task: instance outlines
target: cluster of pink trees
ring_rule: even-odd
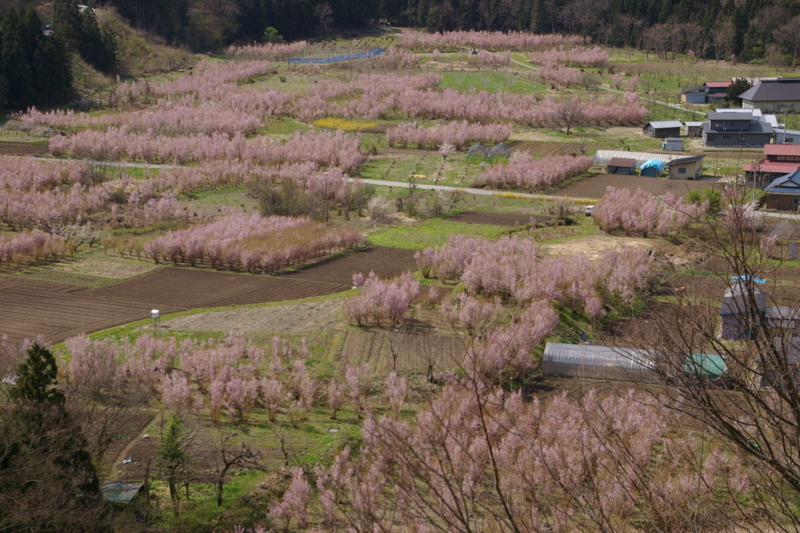
[[[449,88],[442,91],[428,90],[408,90],[397,96],[397,108],[408,116],[429,119],[466,120],[473,122],[489,123],[503,121],[526,124],[536,127],[545,127],[566,122],[564,106],[569,106],[575,116],[571,121],[576,125],[640,124],[647,114],[646,108],[639,103],[638,96],[632,93],[626,93],[621,102],[607,97],[586,101],[558,102],[548,98],[541,101],[532,96],[509,93],[490,94],[485,92],[465,94]]]
[[[26,265],[34,261],[51,259],[56,260],[66,256],[68,251],[66,243],[62,237],[35,230],[8,237],[0,237],[0,265]]]
[[[72,223],[80,221],[84,216],[100,211],[107,205],[111,192],[110,184],[103,184],[92,187],[84,186],[76,182],[72,187],[65,190],[55,188],[43,190],[19,190],[9,189],[4,191],[0,198],[0,221],[9,225],[12,230],[36,226],[46,227],[53,223]]]
[[[476,55],[470,57],[470,59],[474,58],[479,64],[497,69],[497,68],[509,65],[511,57],[509,52],[495,53],[484,50],[480,50]]]
[[[476,142],[500,143],[508,140],[512,133],[512,127],[508,124],[471,124],[465,121],[456,121],[446,124],[435,125],[429,128],[422,127],[412,123],[404,123],[387,131],[386,135],[389,146],[404,146],[414,145],[420,148],[429,148],[434,149],[446,143],[450,143],[459,149],[469,144]]]
[[[170,81],[159,84],[150,84],[149,90],[154,94],[163,95],[174,95],[198,93],[212,85],[222,85],[228,83],[242,82],[268,73],[274,69],[270,62],[261,60],[232,62],[206,60],[199,63],[194,71]]]
[[[412,302],[419,292],[419,284],[410,273],[406,272],[394,280],[381,280],[372,271],[367,277],[360,273],[353,276],[354,287],[360,289],[358,293],[345,301],[344,309],[350,320],[359,326],[374,325],[380,327],[384,325],[393,326],[399,324],[410,307]]]
[[[98,128],[103,129],[124,127],[133,132],[147,132],[154,135],[175,136],[193,134],[225,133],[231,136],[238,132],[251,135],[264,125],[260,118],[240,109],[225,108],[211,105],[200,106],[188,105],[183,102],[161,99],[154,108],[120,113],[97,115],[58,110],[42,113],[33,108],[18,118],[24,122],[59,128],[77,129],[82,128]]]
[[[312,521],[322,531],[336,531],[348,527],[358,531],[389,531],[400,521],[413,531],[427,531],[431,524],[445,524],[442,530],[461,532],[481,530],[488,519],[501,531],[688,531],[700,524],[727,527],[743,514],[740,508],[730,509],[730,499],[748,498],[754,488],[746,464],[722,445],[668,429],[669,411],[646,397],[632,393],[601,398],[593,392],[573,396],[560,395],[548,401],[522,399],[522,394],[478,387],[468,382],[447,385],[440,396],[419,412],[413,424],[390,417],[367,420],[362,428],[364,443],[357,452],[346,449],[337,456],[330,467],[317,467],[314,474],[319,503],[283,516],[302,524]],[[310,502],[307,486],[299,486],[300,473],[296,471],[288,499],[295,502]]]
[[[305,417],[314,402],[318,384],[307,371],[305,362],[309,354],[304,339],[298,350],[273,337],[273,351],[268,366],[265,351],[248,345],[242,335],[231,335],[220,341],[212,340],[202,341],[152,337],[144,333],[132,342],[128,340],[92,340],[84,336],[70,338],[64,343],[69,354],[65,374],[68,387],[90,397],[127,395],[143,399],[158,398],[168,410],[182,414],[191,413],[206,408],[213,422],[220,422],[222,414],[227,414],[233,422],[242,423],[256,406],[263,406],[273,420],[279,411],[289,412],[296,422]]]
[[[32,158],[11,156],[0,156],[0,188],[8,190],[43,190],[62,185],[72,185],[76,183],[87,184],[89,180],[90,167],[85,161],[50,161]]]
[[[523,306],[541,300],[555,302],[594,317],[603,315],[604,295],[615,294],[629,301],[637,291],[646,287],[652,274],[651,258],[646,250],[640,248],[624,247],[619,250],[606,252],[601,260],[592,262],[582,255],[542,257],[540,248],[531,238],[505,237],[493,242],[479,237],[452,235],[448,243],[438,248],[429,248],[416,254],[417,263],[425,276],[435,276],[442,280],[457,280],[464,283],[469,295],[510,298]]]
[[[296,101],[293,114],[302,120],[312,120],[328,116],[341,116],[371,119],[388,117],[397,105],[398,95],[409,90],[421,90],[437,86],[441,81],[440,75],[430,73],[413,75],[388,73],[390,74],[362,74],[348,83],[337,80],[326,80],[314,85]]]
[[[178,164],[190,161],[205,161],[217,159],[229,159],[275,165],[310,161],[321,165],[336,166],[349,170],[356,168],[364,158],[360,148],[360,136],[348,134],[340,131],[334,132],[315,131],[295,133],[282,143],[265,137],[249,143],[241,133],[230,136],[226,134],[194,135],[174,138],[155,135],[151,132],[139,134],[132,133],[124,126],[103,131],[85,130],[67,137],[61,136],[50,138],[50,151],[55,155],[70,154],[77,157],[87,157],[101,159],[121,159],[125,158],[150,162],[173,162]]]
[[[235,269],[272,271],[313,259],[339,249],[357,247],[364,239],[359,232],[349,228],[333,228],[302,218],[280,217],[265,217],[255,215],[228,215],[210,223],[171,232],[146,244],[145,251],[155,262],[170,261],[176,264],[187,263],[192,265],[207,264],[216,268],[226,267]]]
[[[371,66],[376,69],[395,70],[402,70],[416,68],[420,61],[420,57],[403,49],[395,47],[390,47],[378,55],[370,59]]]
[[[683,198],[670,191],[661,196],[655,196],[641,189],[635,191],[625,188],[608,187],[607,191],[595,208],[592,214],[599,227],[605,231],[623,231],[626,235],[639,234],[646,237],[651,234],[665,235],[683,230],[692,222],[705,214],[708,208],[708,203],[692,204],[685,202]]]
[[[554,83],[566,87],[570,87],[575,85],[579,85],[584,81],[585,73],[579,70],[555,64],[544,64],[536,73],[538,79],[544,83]]]
[[[587,38],[575,35],[545,34],[535,34],[524,32],[457,31],[438,33],[425,33],[406,29],[402,34],[399,42],[401,46],[414,50],[432,50],[445,48],[466,47],[499,50],[530,50],[563,45],[578,45],[586,42]]]
[[[311,45],[306,41],[299,41],[290,43],[268,43],[237,46],[230,46],[226,51],[229,56],[234,59],[277,59],[290,57],[296,55]]]
[[[514,152],[507,164],[497,164],[489,167],[476,177],[476,185],[485,185],[495,188],[534,191],[555,186],[567,179],[587,171],[593,164],[593,157],[586,156],[559,155],[536,160],[526,152]]]
[[[599,67],[604,65],[608,62],[609,54],[597,46],[590,48],[579,46],[571,48],[567,48],[560,46],[551,50],[538,52],[531,54],[529,58],[532,63],[542,65],[565,65],[579,67]]]

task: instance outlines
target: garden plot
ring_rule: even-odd
[[[173,318],[162,322],[163,326],[182,331],[207,331],[231,333],[255,333],[289,335],[302,335],[316,332],[336,330],[342,327],[341,311],[342,307],[342,299],[338,299],[307,302],[301,302],[282,305],[273,305],[265,307],[233,309],[206,312]]]
[[[670,190],[684,197],[690,190],[700,190],[714,187],[715,183],[710,181],[684,180],[671,180],[664,178],[608,174],[596,174],[582,179],[557,190],[553,191],[547,194],[580,198],[600,198],[605,194],[607,187],[626,188],[633,190],[640,188],[655,195],[662,195]]]
[[[397,354],[397,372],[426,372],[429,360],[433,362],[437,372],[458,366],[462,360],[466,348],[463,340],[459,337],[433,334],[418,335],[384,331],[370,331],[354,330],[348,332],[342,350],[339,363],[342,367],[346,365],[355,366],[367,366],[371,374],[384,374],[393,370],[393,352]]]

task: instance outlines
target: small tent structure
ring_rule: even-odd
[[[580,345],[548,342],[545,348],[542,361],[542,373],[545,375],[653,383],[657,383],[661,381],[659,376],[654,367],[651,356],[647,351],[640,350],[592,345]]]
[[[641,176],[657,177],[661,176],[665,165],[663,162],[657,159],[651,159],[643,164],[641,167]]]
[[[479,142],[472,145],[472,146],[468,151],[466,157],[468,162],[475,159],[484,159],[489,156],[490,150],[487,146]]]
[[[502,143],[498,143],[489,151],[488,155],[489,159],[493,160],[496,158],[503,157],[507,159],[510,158],[511,152],[510,148],[506,144]]]

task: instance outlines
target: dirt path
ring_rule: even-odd
[[[158,418],[159,414],[154,414],[152,418],[145,424],[142,430],[130,439],[124,448],[117,454],[112,462],[108,464],[108,473],[112,478],[115,476],[115,472],[119,470],[120,465],[122,465],[122,461],[128,458],[131,451],[144,436],[147,432],[147,428],[155,422]]]

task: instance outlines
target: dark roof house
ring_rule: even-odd
[[[739,96],[742,100],[742,108],[759,108],[766,111],[778,112],[791,111],[800,111],[800,78],[781,78],[773,80],[762,80]]]
[[[773,128],[769,123],[759,121],[759,117],[750,112],[712,112],[707,114],[708,119],[703,126],[703,141],[706,146],[713,147],[762,147],[770,142],[773,136]]]
[[[684,103],[693,103],[697,104],[714,103],[727,98],[727,88],[733,83],[730,81],[707,81],[702,85],[681,90],[681,98]]]
[[[771,209],[796,211],[800,205],[800,168],[796,168],[793,172],[775,179],[764,189],[766,198],[765,207]]]
[[[122,504],[130,504],[137,496],[144,485],[137,483],[128,483],[117,481],[106,481],[101,486],[101,492],[104,500],[111,503]]]

